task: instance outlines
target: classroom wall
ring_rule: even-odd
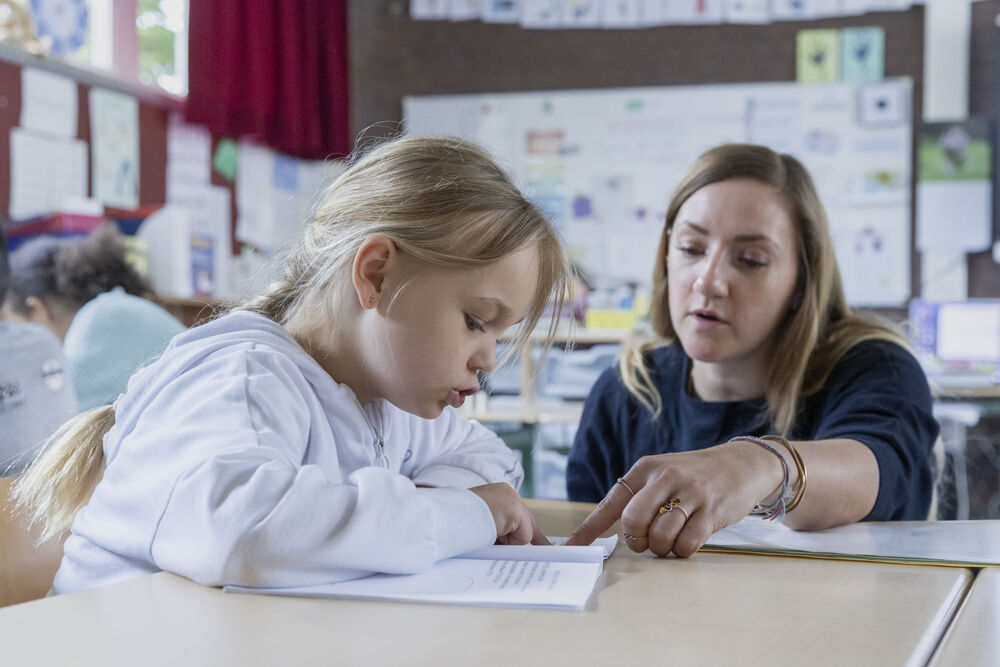
[[[885,30],[885,76],[908,76],[914,81],[914,119],[922,116],[924,60],[924,7],[919,5],[902,12],[884,12],[806,22],[782,22],[765,25],[670,26],[635,30],[527,30],[511,25],[490,25],[479,22],[413,21],[408,17],[408,3],[401,0],[352,0],[349,13],[352,102],[352,132],[380,135],[392,132],[401,118],[401,99],[407,95],[657,86],[795,80],[795,35],[800,29],[878,26]],[[997,114],[997,39],[993,19],[1000,11],[1000,0],[988,0],[972,4],[972,31],[970,35],[970,113]],[[970,297],[1000,297],[1000,269],[988,252],[969,256]],[[919,295],[920,255],[913,251],[911,291]]]
[[[139,206],[162,203],[165,198],[166,130],[170,111],[167,107],[140,101],[138,115],[140,140],[139,145]],[[0,180],[0,216],[6,218],[9,204],[10,192],[10,129],[19,125],[21,109],[21,65],[0,60],[0,145],[0,174],[8,175]],[[89,94],[90,86],[78,82],[78,113],[77,138],[90,142]]]

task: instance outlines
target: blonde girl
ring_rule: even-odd
[[[809,174],[796,159],[754,145],[723,145],[703,154],[678,186],[669,207],[653,273],[652,325],[658,339],[629,350],[596,384],[588,399],[567,468],[570,499],[606,502],[578,530],[572,543],[587,543],[620,516],[628,545],[635,550],[689,557],[712,533],[752,513],[802,529],[824,528],[861,520],[925,519],[933,490],[928,456],[938,432],[925,375],[899,335],[891,328],[853,314],[845,300],[825,213]]]
[[[17,499],[45,526],[47,537],[69,532],[53,592],[69,592],[164,569],[208,585],[284,586],[336,581],[376,572],[412,573],[442,559],[495,542],[546,542],[515,490],[523,475],[517,458],[495,435],[455,411],[478,387],[479,373],[494,369],[497,336],[514,325],[524,337],[534,328],[549,300],[562,298],[567,266],[553,228],[482,149],[460,140],[406,137],[385,142],[363,156],[327,189],[313,220],[287,259],[282,280],[239,309],[176,337],[160,359],[135,375],[114,406],[96,409],[67,425],[16,488]]]

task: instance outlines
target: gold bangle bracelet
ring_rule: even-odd
[[[795,509],[803,497],[807,481],[807,474],[804,462],[796,448],[785,437],[778,435],[763,435],[762,439],[777,443],[782,445],[789,451],[799,475],[799,485],[793,497],[786,505],[785,509],[786,513],[790,512]]]

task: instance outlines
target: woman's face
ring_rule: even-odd
[[[798,238],[785,203],[773,187],[751,179],[734,179],[714,183],[697,190],[680,208],[669,238],[667,272],[670,318],[679,341],[688,355],[697,361],[709,363],[754,363],[768,360],[777,329],[789,312],[797,280]]]

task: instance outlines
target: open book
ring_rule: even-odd
[[[474,605],[576,609],[583,609],[602,571],[603,563],[617,545],[617,536],[597,539],[591,546],[563,546],[564,538],[550,538],[554,546],[520,545],[494,545],[439,562],[423,573],[408,575],[375,574],[361,579],[304,587],[260,588],[225,586],[227,592],[309,597],[408,601]]]
[[[782,525],[748,517],[714,534],[701,550],[774,555],[965,567],[1000,566],[1000,520],[957,521],[930,521],[862,522],[824,530],[797,531]]]

